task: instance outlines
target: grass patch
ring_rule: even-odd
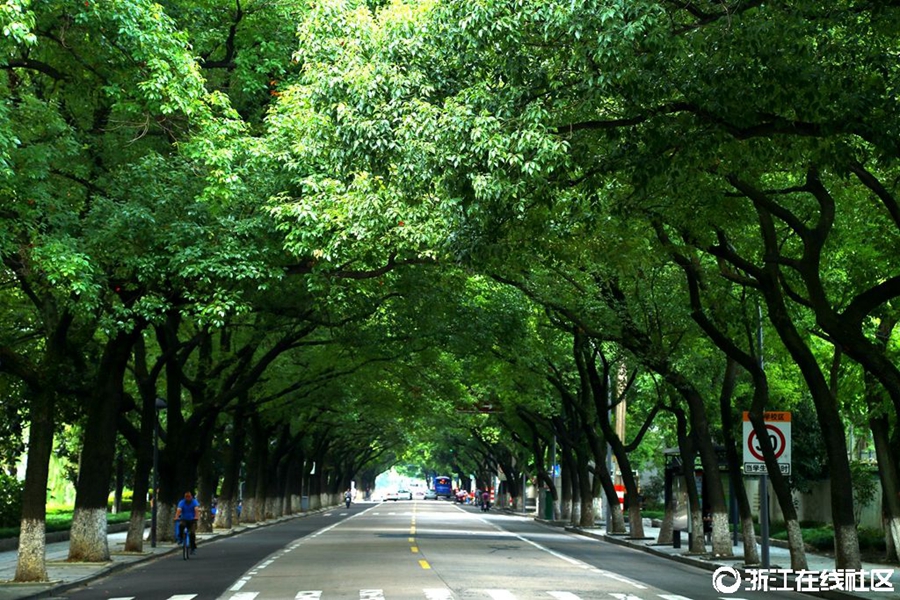
[[[52,532],[67,531],[71,528],[72,514],[72,509],[63,507],[48,507],[46,518],[46,532]],[[122,512],[117,514],[107,513],[107,524],[125,523],[129,522],[131,517],[130,512]],[[14,527],[0,528],[0,539],[6,538],[17,537],[20,531],[20,526]],[[150,519],[150,514],[148,511],[146,518]]]
[[[806,545],[819,551],[834,552],[834,530],[832,525],[815,522],[804,522],[800,522],[803,540]],[[862,552],[884,552],[886,548],[884,534],[880,530],[863,528],[858,530],[859,545]],[[784,522],[772,522],[770,526],[770,538],[787,542],[787,534]],[[759,529],[757,523],[757,534]]]

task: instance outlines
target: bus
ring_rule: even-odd
[[[452,482],[450,476],[436,476],[434,479],[434,489],[437,496],[450,498],[452,494]]]

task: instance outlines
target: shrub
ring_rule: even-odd
[[[19,525],[21,517],[23,484],[15,478],[4,474],[0,474],[0,527],[14,527]]]

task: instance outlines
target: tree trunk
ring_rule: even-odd
[[[589,466],[589,457],[586,449],[579,449],[577,453],[578,459],[578,494],[580,502],[578,519],[577,524],[583,528],[594,528],[593,500],[591,476]]]
[[[744,563],[750,565],[760,564],[760,558],[757,546],[751,507],[744,486],[741,465],[741,458],[738,453],[739,443],[735,434],[735,423],[731,401],[737,376],[737,362],[729,357],[723,382],[723,388],[720,397],[720,409],[725,450],[729,473],[732,483],[731,487],[737,503],[741,522],[744,551]]]
[[[671,408],[677,419],[677,434],[680,454],[682,459],[682,468],[688,501],[689,525],[691,530],[689,552],[696,554],[702,554],[706,551],[703,532],[703,520],[702,508],[696,484],[694,469],[695,456],[694,445],[695,440],[693,433],[689,436],[687,432],[687,420],[681,408]]]
[[[230,445],[225,457],[225,464],[221,489],[214,527],[229,529],[233,527],[236,515],[236,508],[240,493],[240,475],[244,454],[246,416],[240,406],[233,417]]]
[[[895,551],[900,540],[900,481],[898,481],[897,468],[889,437],[889,431],[890,423],[887,416],[883,415],[876,417],[871,417],[870,422],[879,468],[879,475],[881,479],[883,494],[883,507],[884,521],[887,526],[885,532],[886,538],[890,537]]]
[[[75,508],[71,524],[68,561],[103,562],[110,560],[107,536],[107,508],[110,475],[115,454],[117,433],[117,421],[123,395],[123,380],[132,345],[139,332],[135,329],[130,332],[120,332],[107,342],[96,376],[97,384],[89,404],[84,434],[84,440],[76,494]]]
[[[853,489],[844,426],[836,399],[831,391],[816,359],[795,328],[785,307],[779,291],[767,285],[766,296],[771,320],[781,339],[801,371],[813,399],[819,424],[824,440],[831,479],[831,497],[832,517],[835,534],[835,564],[838,569],[858,570],[862,567],[852,495],[846,491]]]
[[[26,476],[23,493],[23,502],[15,579],[16,582],[41,582],[49,580],[46,569],[46,541],[45,536],[46,518],[47,485],[49,474],[49,463],[53,445],[55,397],[53,392],[47,390],[29,391],[32,395],[30,399],[30,425]]]
[[[147,501],[153,465],[153,433],[157,417],[155,393],[142,394],[141,428],[138,446],[135,450],[136,458],[134,477],[132,484],[132,499],[131,516],[124,549],[127,552],[142,552],[148,502]],[[157,520],[157,530],[159,525]]]
[[[197,526],[197,531],[203,533],[211,533],[213,530],[213,524],[214,516],[211,510],[213,498],[215,497],[218,483],[218,476],[212,461],[211,451],[208,447],[202,457],[199,464],[197,499],[202,509],[199,515]]]

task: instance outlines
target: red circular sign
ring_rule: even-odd
[[[786,449],[786,440],[782,431],[776,426],[767,424],[766,427],[769,433],[769,438],[773,446],[774,454],[776,459],[780,458]],[[752,430],[748,438],[748,448],[751,454],[760,461],[764,463],[764,457],[761,448],[755,443],[757,435],[755,430]]]

